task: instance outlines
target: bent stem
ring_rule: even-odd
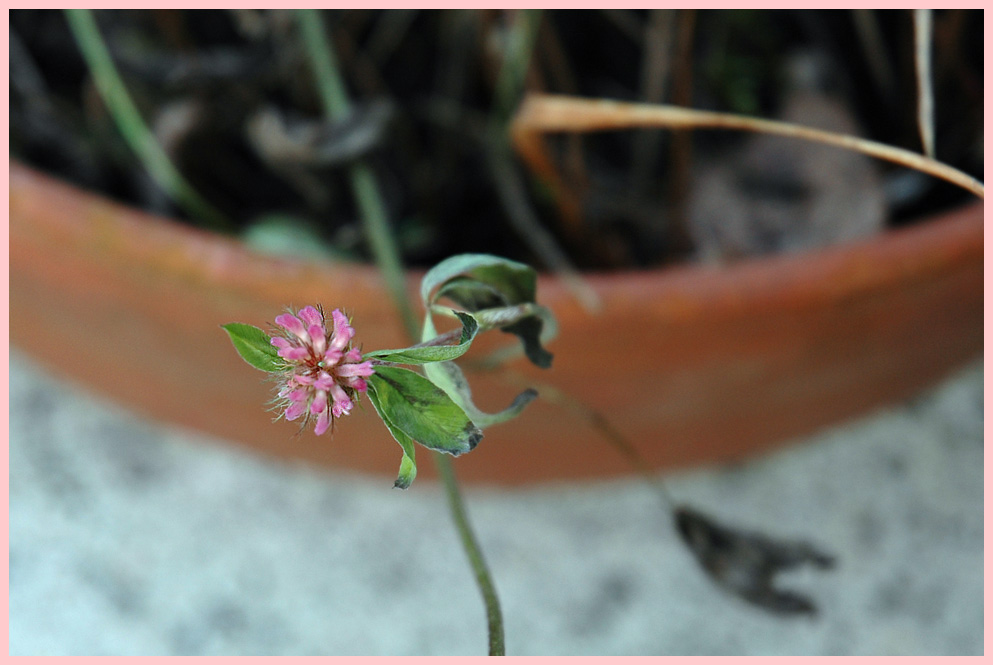
[[[489,656],[505,656],[504,636],[502,616],[498,596],[483,555],[469,522],[450,458],[443,453],[435,452],[434,457],[444,484],[452,516],[460,536],[463,548],[468,558],[486,607],[489,638]]]
[[[568,411],[583,420],[602,437],[614,450],[618,452],[658,495],[665,507],[671,511],[675,511],[679,505],[669,492],[663,479],[658,476],[637,449],[635,445],[614,426],[606,416],[564,391],[554,386],[536,381],[530,377],[526,377],[517,371],[509,368],[499,368],[498,378],[512,385],[534,387],[539,391],[545,401]],[[493,363],[482,363],[479,368],[497,369]]]
[[[410,337],[417,341],[417,324],[406,296],[403,268],[400,254],[389,228],[385,211],[374,174],[367,164],[359,163],[350,168],[353,191],[359,202],[365,232],[377,265],[387,284]],[[471,528],[451,462],[443,453],[435,453],[435,460],[448,497],[452,518],[473,571],[486,608],[489,633],[489,655],[504,655],[503,623],[498,598],[481,550]],[[350,104],[320,13],[313,9],[299,9],[297,16],[327,115],[333,119],[340,119],[350,111]]]
[[[511,134],[515,148],[533,172],[547,179],[556,192],[563,192],[563,186],[553,169],[542,136],[547,133],[603,131],[653,127],[680,130],[702,129],[747,131],[794,138],[851,150],[920,171],[958,186],[983,199],[984,184],[956,168],[917,153],[855,136],[826,131],[786,122],[658,104],[654,105],[533,93],[525,99],[511,124]]]

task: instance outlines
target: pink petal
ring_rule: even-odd
[[[316,325],[321,326],[323,335],[323,329],[324,319],[320,312],[312,306],[307,306],[298,311],[299,318],[303,320],[308,326],[312,326]]]
[[[359,349],[353,348],[348,351],[345,355],[344,358],[349,361],[355,363],[361,361],[361,353]]]
[[[286,410],[284,416],[287,420],[291,421],[297,419],[306,411],[306,402],[293,402]]]
[[[283,348],[277,352],[277,355],[287,360],[293,361],[305,359],[310,355],[307,349],[300,347]]]
[[[314,430],[315,435],[319,436],[326,432],[332,421],[330,413],[326,410],[320,414],[317,419]]]
[[[332,366],[338,364],[342,358],[342,350],[335,348],[332,343],[332,348],[329,348],[324,355],[324,359],[326,366]]]
[[[349,377],[347,380],[348,385],[356,390],[360,392],[366,392],[368,387],[367,383],[363,378],[357,377]]]
[[[291,346],[290,342],[284,338],[280,337],[273,337],[270,341],[273,346],[279,349],[283,349],[288,348]]]
[[[314,387],[320,390],[329,391],[335,382],[335,379],[328,373],[322,371],[314,383]]]
[[[309,337],[303,323],[295,316],[289,313],[285,313],[275,317],[275,323],[296,336],[305,342],[309,342]]]
[[[374,372],[371,361],[364,361],[366,362],[339,365],[336,371],[337,375],[341,377],[362,376],[364,377],[371,376]]]
[[[310,325],[308,329],[308,333],[311,339],[311,345],[315,354],[319,356],[324,353],[326,346],[326,342],[325,331],[323,325]]]
[[[308,375],[297,374],[293,376],[293,380],[302,385],[312,385],[315,383],[315,379]]]
[[[328,406],[328,396],[326,392],[322,390],[316,392],[316,394],[310,408],[310,412],[315,415],[318,415],[326,411]]]
[[[341,386],[336,384],[331,389],[331,395],[334,399],[332,410],[336,410],[340,413],[334,415],[338,415],[342,413],[346,414],[351,411],[353,404],[350,398]]]
[[[332,313],[334,332],[333,338],[331,344],[331,348],[342,350],[346,347],[354,334],[354,329],[349,325],[348,320],[340,310],[335,309]]]

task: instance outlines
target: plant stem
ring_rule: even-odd
[[[65,13],[69,26],[91,72],[97,89],[107,109],[128,145],[143,163],[153,180],[178,204],[190,214],[211,227],[221,230],[231,228],[231,223],[224,215],[200,196],[175,167],[144,122],[114,64],[91,11],[87,9],[65,9]]]
[[[505,656],[504,635],[502,617],[497,593],[481,550],[469,523],[450,458],[442,453],[435,452],[434,457],[440,474],[443,479],[453,519],[459,532],[463,547],[468,557],[486,606],[489,635],[489,656]]]
[[[653,127],[661,127],[674,130],[703,129],[748,131],[795,138],[851,150],[920,171],[964,188],[980,198],[984,197],[984,184],[975,178],[948,165],[914,152],[854,136],[841,134],[785,122],[660,104],[653,105],[535,93],[529,96],[521,106],[511,126],[515,147],[533,172],[546,176],[548,159],[542,137],[546,133],[588,132]]]
[[[515,107],[522,97],[542,16],[541,9],[523,9],[515,14],[503,60],[495,86],[494,105],[489,118],[486,146],[487,161],[501,202],[507,214],[508,221],[532,251],[536,253],[550,270],[560,277],[576,298],[588,312],[596,312],[600,307],[599,297],[583,279],[555,238],[543,225],[528,203],[525,186],[513,164],[513,155],[508,135],[508,126]]]
[[[408,335],[416,339],[418,326],[407,296],[404,273],[399,251],[389,225],[386,212],[375,176],[368,164],[360,161],[348,167],[352,190],[358,203],[365,232],[372,253],[400,313]],[[332,120],[343,120],[351,112],[351,104],[338,69],[336,57],[319,12],[314,9],[298,9],[297,18],[308,53],[326,115]]]
[[[932,80],[932,59],[931,55],[932,29],[932,11],[928,9],[913,9],[915,44],[915,65],[918,89],[918,125],[924,153],[927,157],[934,159],[936,157],[934,145],[934,98]]]
[[[359,163],[351,167],[350,172],[353,190],[360,206],[364,227],[376,262],[386,281],[396,305],[402,316],[409,335],[415,343],[419,338],[416,321],[407,298],[402,261],[389,227],[374,173],[367,165]],[[503,623],[498,598],[481,550],[471,529],[451,461],[443,454],[435,452],[435,460],[448,497],[452,518],[473,571],[486,608],[489,634],[489,655],[504,655]],[[339,119],[348,114],[350,103],[338,69],[330,41],[325,32],[320,13],[312,9],[299,9],[296,14],[317,80],[326,114],[333,119]]]
[[[525,81],[542,15],[541,9],[522,9],[515,17],[506,48],[506,56],[501,66],[495,86],[495,106],[491,115],[490,126],[491,133],[500,140],[505,142],[506,129],[515,105],[518,103],[525,86]]]

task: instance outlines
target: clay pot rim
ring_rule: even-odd
[[[982,246],[983,231],[982,216],[982,200],[922,218],[915,223],[856,241],[798,253],[752,257],[721,265],[686,263],[611,271],[583,271],[582,278],[597,294],[606,310],[636,300],[656,311],[655,315],[678,311],[680,317],[746,309],[757,314],[770,306],[781,307],[784,300],[834,300],[856,291],[867,291],[886,287],[896,282],[923,279],[946,268]],[[364,282],[381,279],[377,267],[368,263],[336,263],[322,260],[268,255],[246,247],[240,239],[151,213],[72,184],[9,158],[11,193],[25,189],[46,190],[50,196],[77,196],[113,212],[104,216],[108,223],[142,233],[143,243],[154,240],[191,245],[184,269],[197,270],[196,261],[201,258],[216,265],[203,269],[204,276],[222,283],[236,275],[243,286],[246,280],[260,284],[285,271],[313,270],[338,276],[347,275]],[[555,274],[539,273],[539,299],[549,298],[556,302],[575,299]],[[409,267],[406,271],[412,293],[426,269]],[[59,222],[69,234],[83,226],[77,219]],[[224,271],[217,270],[216,263],[223,263]]]
[[[583,309],[558,278],[542,275],[537,299],[554,311],[562,334],[548,346],[557,358],[548,378],[520,370],[551,388],[585,391],[581,399],[610,415],[654,468],[678,468],[753,455],[794,437],[912,394],[982,348],[977,297],[982,295],[983,208],[973,205],[856,243],[802,254],[752,259],[721,268],[691,264],[586,276],[604,305],[598,317]],[[27,351],[71,370],[77,380],[158,420],[191,427],[272,454],[362,471],[396,470],[394,446],[313,446],[310,438],[291,444],[269,432],[270,416],[258,407],[268,399],[268,386],[254,381],[217,326],[233,319],[259,324],[285,306],[319,303],[350,306],[363,323],[363,340],[371,349],[403,344],[403,330],[375,266],[272,257],[249,250],[241,241],[142,212],[39,173],[11,159],[10,198],[13,296],[19,301],[10,333]],[[466,480],[519,484],[631,474],[627,463],[582,421],[547,400],[538,400],[525,416],[494,429],[491,446],[461,462]],[[137,378],[147,369],[142,352],[150,342],[174,359],[151,386]],[[507,389],[480,375],[474,389],[481,406],[502,407]],[[620,357],[642,344],[645,357],[626,371],[604,371],[603,359]],[[381,423],[372,418],[349,423],[350,437],[384,439]],[[134,316],[138,341],[120,347],[114,321]],[[65,335],[74,323],[95,316],[86,332],[99,331],[96,339]],[[416,303],[420,271],[407,272],[408,288]],[[131,370],[116,376],[106,362]],[[539,460],[534,457],[534,441],[544,444]]]

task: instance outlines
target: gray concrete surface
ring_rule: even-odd
[[[420,480],[406,493],[390,489],[391,480],[272,463],[203,436],[144,421],[120,407],[61,381],[12,349],[10,375],[10,653],[14,655],[244,655],[485,654],[484,611],[436,485]],[[782,619],[758,611],[712,586],[683,548],[645,483],[634,480],[513,490],[475,489],[468,493],[470,511],[496,579],[505,612],[508,654],[568,654],[981,654],[983,650],[983,367],[978,361],[918,399],[800,441],[788,449],[734,468],[707,469],[669,476],[669,491],[726,522],[776,535],[812,539],[839,557],[835,571],[796,573],[782,580],[817,599],[819,617]]]

